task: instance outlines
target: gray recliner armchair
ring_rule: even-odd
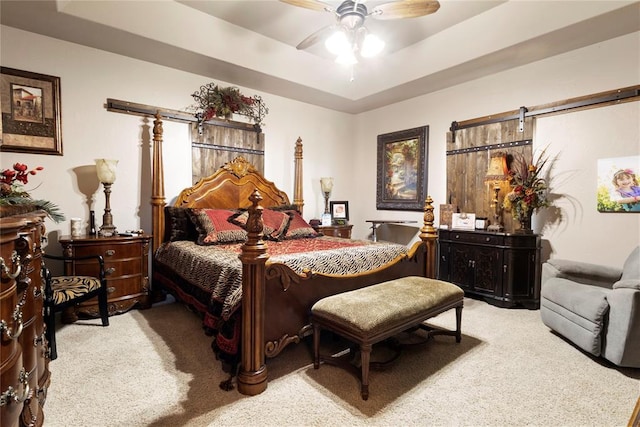
[[[550,328],[571,341],[577,346],[595,356],[600,356],[621,367],[640,367],[640,245],[632,251],[621,268],[557,259],[551,259],[543,264],[542,271],[541,302],[540,312],[543,323]]]

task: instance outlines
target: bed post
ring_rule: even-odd
[[[153,130],[153,155],[152,178],[152,195],[151,199],[152,211],[152,218],[153,252],[154,254],[164,238],[164,208],[165,204],[163,160],[162,151],[162,145],[163,127],[160,112],[156,111]]]
[[[423,209],[424,213],[423,222],[423,226],[421,227],[419,236],[424,243],[425,241],[426,251],[426,269],[425,273],[427,278],[436,278],[436,271],[437,249],[436,244],[438,236],[437,231],[434,227],[434,213],[433,200],[431,196],[427,196]]]
[[[241,362],[238,377],[238,392],[247,395],[256,395],[264,391],[267,386],[267,369],[265,361],[264,338],[265,286],[265,265],[268,258],[267,247],[263,239],[263,232],[262,207],[258,204],[263,198],[256,188],[248,199],[253,203],[248,209],[249,215],[246,226],[247,232],[247,241],[242,247],[242,251],[239,257],[242,262],[242,315],[241,338]]]
[[[298,211],[302,216],[303,213],[303,207],[304,203],[303,196],[303,165],[302,161],[303,157],[302,141],[300,137],[296,141],[294,156],[295,171],[294,184],[293,202],[296,207]]]

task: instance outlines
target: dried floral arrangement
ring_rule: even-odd
[[[45,211],[52,220],[57,223],[64,221],[66,218],[60,211],[59,207],[49,201],[31,198],[30,194],[25,190],[24,185],[28,184],[29,176],[36,175],[38,171],[42,171],[44,169],[41,165],[30,170],[26,164],[19,163],[15,163],[12,168],[3,170],[0,174],[0,207],[10,206],[27,209],[35,208]]]
[[[503,203],[503,207],[512,213],[513,218],[521,222],[526,221],[537,209],[549,206],[547,181],[541,177],[541,171],[549,159],[544,149],[537,158],[526,159],[524,155],[515,155],[511,164],[509,173],[512,190],[505,197]]]
[[[238,114],[247,117],[257,126],[263,126],[265,116],[270,112],[259,95],[247,96],[243,95],[236,86],[222,87],[214,83],[210,83],[200,87],[199,90],[191,94],[196,103],[188,108],[194,113],[200,123],[215,117],[230,119],[232,114]]]

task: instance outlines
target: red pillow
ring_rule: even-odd
[[[264,228],[263,233],[266,239],[278,241],[283,239],[291,221],[291,215],[287,212],[276,211],[268,209],[263,209],[262,214]],[[244,210],[231,215],[228,219],[230,222],[246,229],[246,224],[248,217],[248,211]]]
[[[198,237],[196,243],[200,245],[209,245],[221,243],[226,243],[241,242],[246,240],[247,234],[245,230],[238,226],[229,222],[227,220],[234,212],[230,210],[218,209],[207,209],[193,208],[188,210],[188,214],[191,220],[194,224],[198,233]]]
[[[319,237],[321,234],[317,232],[314,228],[305,221],[298,211],[293,210],[288,212],[292,215],[287,232],[286,233],[284,239],[288,240],[290,239]]]

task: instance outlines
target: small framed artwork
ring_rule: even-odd
[[[377,194],[376,207],[380,210],[411,210],[422,211],[427,194],[427,169],[428,125],[416,128],[385,134],[378,135],[377,160]]]
[[[346,201],[330,201],[330,210],[333,223],[336,224],[343,225],[347,223],[349,219],[348,202]]]
[[[0,67],[0,111],[2,117],[0,123],[0,151],[42,154],[62,155],[60,92],[60,78],[41,74],[4,67]]]
[[[599,212],[640,212],[640,156],[633,156],[598,159],[597,165],[598,173],[597,202],[597,208]]]

